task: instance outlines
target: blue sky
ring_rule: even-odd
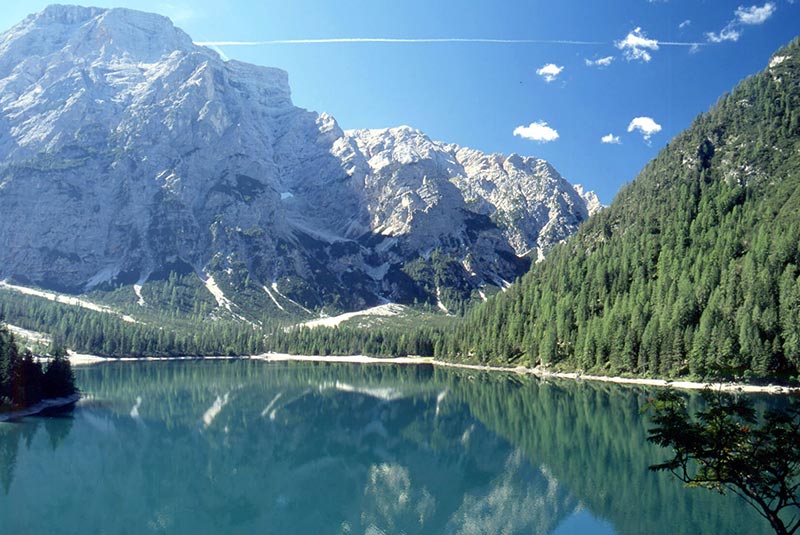
[[[225,45],[218,47],[227,57],[288,70],[295,105],[332,114],[343,128],[378,128],[406,124],[422,130],[432,138],[490,152],[518,153],[547,159],[569,180],[595,190],[605,204],[672,138],[741,79],[764,68],[772,52],[792,39],[800,28],[800,0],[741,1],[711,0],[542,1],[402,0],[316,0],[169,0],[94,1],[90,5],[126,7],[165,14],[197,41],[204,42],[377,38],[411,40],[421,39],[512,40],[525,42],[350,42]],[[0,0],[0,26],[7,28],[50,2]]]

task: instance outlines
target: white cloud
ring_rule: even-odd
[[[633,30],[622,40],[615,43],[615,46],[622,51],[623,55],[628,61],[637,60],[648,62],[652,59],[649,51],[654,51],[659,49],[659,44],[657,40],[647,38],[639,26]]]
[[[536,70],[536,74],[543,77],[545,81],[549,83],[555,80],[558,75],[564,70],[564,66],[559,66],[553,63],[549,63]]]
[[[677,28],[682,29],[689,26],[689,24],[690,26],[692,21],[690,19],[686,19],[677,26],[679,27]]]
[[[621,144],[620,136],[616,136],[611,133],[601,137],[601,142],[605,144]]]
[[[514,129],[513,134],[522,138],[544,143],[553,141],[559,138],[558,132],[554,129],[548,126],[547,122],[541,121],[534,122],[527,126],[519,126]]]
[[[762,6],[753,5],[749,7],[740,6],[734,11],[735,18],[730,21],[723,29],[718,32],[706,32],[707,41],[714,43],[718,43],[726,41],[730,41],[737,42],[741,34],[741,27],[745,25],[759,25],[763,23],[772,16],[776,9],[776,5],[772,2],[767,2]]]
[[[632,132],[637,129],[642,135],[645,141],[649,141],[652,135],[661,131],[662,126],[649,117],[637,117],[632,119],[627,129],[628,132]]]
[[[736,42],[739,38],[741,36],[741,32],[731,27],[727,27],[722,29],[719,33],[709,32],[706,33],[706,36],[709,42],[716,43],[727,41],[731,41]]]
[[[776,10],[775,4],[771,2],[767,2],[763,6],[759,7],[755,5],[748,7],[740,6],[735,10],[736,19],[739,23],[747,25],[756,25],[764,23]]]
[[[608,56],[594,60],[585,59],[585,64],[590,67],[594,66],[602,68],[609,66],[614,60],[614,56]]]

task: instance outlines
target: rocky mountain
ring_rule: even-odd
[[[531,262],[572,233],[599,205],[595,197],[570,184],[547,162],[530,157],[493,155],[434,141],[413,128],[343,131],[331,116],[294,107],[285,71],[221,59],[214,51],[197,45],[165,17],[130,10],[53,6],[25,19],[0,37],[0,278],[73,293],[131,285],[130,297],[142,303],[142,288],[173,273],[202,280],[220,307],[231,310],[243,295],[249,309],[281,311],[326,307],[356,310],[386,301],[438,303],[443,308],[454,308],[525,273]]]

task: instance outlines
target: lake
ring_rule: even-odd
[[[669,475],[648,472],[647,466],[665,457],[645,440],[648,421],[639,411],[653,389],[437,368],[430,365],[275,363],[235,361],[110,363],[76,369],[76,379],[86,398],[69,415],[0,424],[0,525],[3,533],[26,534],[419,534],[748,534],[768,533],[767,524],[735,497],[722,497],[702,489],[687,489]]]

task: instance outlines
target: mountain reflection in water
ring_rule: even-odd
[[[617,385],[543,381],[535,378],[440,369],[428,365],[406,366],[215,361],[171,363],[110,363],[77,370],[78,385],[87,395],[71,416],[56,418],[32,418],[0,425],[0,524],[13,533],[183,533],[480,534],[714,534],[749,534],[765,532],[760,519],[732,498],[684,488],[667,475],[650,473],[646,468],[662,455],[645,441],[647,424],[640,412],[648,390]]]

